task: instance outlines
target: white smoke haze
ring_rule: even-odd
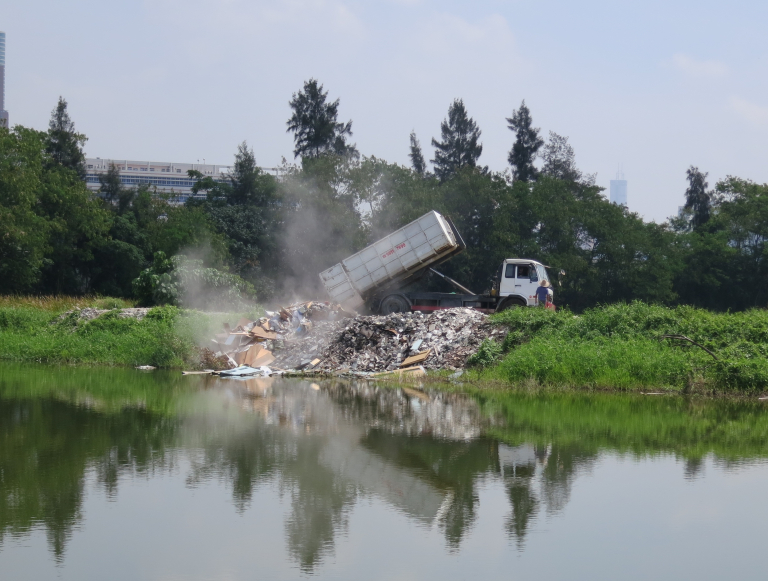
[[[227,284],[232,277],[224,271],[223,267],[216,268],[217,274],[209,265],[219,263],[217,253],[207,240],[201,244],[183,248],[176,255],[181,271],[177,273],[179,289],[179,303],[184,307],[210,312],[237,312],[254,311],[258,309],[258,303],[246,296],[232,285]]]
[[[281,261],[278,272],[278,290],[275,300],[281,304],[312,300],[328,300],[328,295],[319,277],[319,273],[342,260],[366,244],[365,230],[358,230],[359,216],[355,194],[345,190],[338,180],[330,180],[332,184],[322,183],[295,170],[287,176],[281,187],[285,194],[285,222],[281,241]]]

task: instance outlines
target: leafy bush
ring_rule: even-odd
[[[553,312],[542,309],[513,309],[493,316],[493,320],[508,327],[509,332],[503,343],[503,351],[508,355],[493,373],[508,381],[518,382],[532,378],[542,384],[625,388],[644,386],[665,386],[683,389],[694,384],[711,388],[749,390],[768,390],[768,311],[754,310],[737,313],[715,313],[687,306],[673,308],[635,302],[592,308],[577,316],[566,310]],[[665,339],[663,335],[683,334],[716,354],[717,360],[690,343]]]
[[[491,339],[485,339],[479,347],[477,352],[468,359],[467,364],[471,366],[482,367],[486,367],[491,365],[497,361],[502,355],[502,345]]]
[[[255,290],[253,285],[236,275],[203,266],[203,262],[180,255],[167,259],[164,253],[156,252],[151,267],[143,271],[133,284],[134,293],[142,305],[172,305],[199,308],[215,308],[228,309],[244,307],[250,299],[255,299]]]

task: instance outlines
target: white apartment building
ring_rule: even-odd
[[[174,202],[183,203],[192,195],[192,188],[196,180],[189,177],[188,170],[196,170],[207,176],[223,180],[232,167],[212,164],[195,164],[109,159],[98,158],[86,158],[86,184],[91,191],[98,191],[100,187],[99,176],[106,173],[111,165],[115,165],[120,171],[121,182],[125,188],[133,188],[146,183],[160,192],[174,194]]]

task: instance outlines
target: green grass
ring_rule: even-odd
[[[543,309],[516,309],[493,316],[493,321],[508,326],[510,331],[500,349],[485,348],[484,353],[502,352],[494,365],[483,359],[470,376],[477,380],[543,386],[630,390],[649,388],[662,388],[674,390],[768,391],[768,311],[754,310],[738,313],[714,313],[690,307],[669,308],[636,303],[593,308],[578,317],[567,311],[553,312]],[[703,350],[689,344],[662,338],[664,334],[682,334],[700,343],[717,355],[716,361]]]
[[[135,307],[135,301],[127,299],[108,297],[91,296],[75,297],[63,295],[33,296],[15,295],[0,296],[0,308],[9,307],[13,308],[26,307],[59,313],[76,308],[84,308],[88,307],[102,309],[126,308]]]
[[[65,301],[59,301],[56,308],[49,308],[51,304],[8,306],[0,306],[0,360],[66,364],[95,364],[117,366],[150,365],[165,368],[195,368],[199,362],[198,347],[210,345],[210,338],[221,329],[223,322],[234,322],[240,314],[209,314],[196,311],[181,310],[174,307],[159,307],[151,310],[143,320],[118,317],[119,310],[111,311],[92,321],[82,321],[74,313],[61,317],[61,310],[69,306]]]

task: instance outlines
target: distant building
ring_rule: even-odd
[[[126,188],[134,188],[144,184],[162,193],[174,194],[173,201],[177,203],[183,203],[189,198],[194,196],[192,189],[196,180],[189,177],[188,170],[195,170],[218,181],[225,181],[232,167],[212,164],[157,162],[95,158],[86,158],[86,185],[92,191],[97,192],[100,188],[100,176],[107,173],[111,164],[119,168],[122,185]],[[260,168],[264,171],[274,173],[278,172],[279,168]],[[196,197],[204,198],[206,194],[202,193]]]
[[[188,170],[197,170],[205,176],[222,179],[224,174],[229,173],[230,167],[210,164],[193,164],[93,158],[86,158],[86,184],[91,191],[98,191],[100,187],[99,175],[106,174],[111,164],[115,165],[120,171],[121,182],[125,188],[133,188],[143,184],[156,188],[158,192],[177,194],[177,202],[182,203],[192,195],[192,188],[196,181],[188,176]]]
[[[0,126],[9,127],[9,115],[5,108],[5,58],[6,36],[4,32],[0,31]]]
[[[619,171],[617,174],[616,179],[610,181],[610,202],[619,205],[627,206],[627,182],[624,178],[623,172]]]

